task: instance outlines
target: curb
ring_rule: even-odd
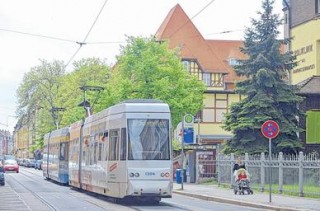
[[[269,205],[258,203],[256,203],[241,201],[225,198],[216,196],[212,196],[196,194],[185,192],[177,190],[173,190],[173,194],[174,193],[191,197],[209,201],[213,201],[223,203],[225,203],[237,205],[250,207],[255,208],[260,208],[273,210],[278,211],[305,211],[308,209],[302,209],[294,208],[284,207]]]

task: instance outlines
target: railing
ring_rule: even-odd
[[[252,187],[263,192],[269,188],[270,174],[271,176],[272,191],[280,193],[288,193],[302,196],[306,195],[320,197],[320,159],[313,155],[305,155],[301,152],[296,155],[285,155],[281,153],[277,155],[273,155],[270,162],[267,156],[262,153],[259,155],[251,155],[245,154],[241,159],[245,164],[246,168],[250,174],[251,184]],[[196,182],[202,182],[208,180],[216,180],[218,184],[227,184],[232,185],[234,180],[233,175],[233,167],[236,161],[234,154],[228,155],[219,154],[216,160],[198,160],[196,167],[197,177]]]

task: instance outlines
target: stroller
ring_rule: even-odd
[[[240,195],[243,194],[247,193],[248,194],[253,194],[253,192],[250,187],[249,185],[250,181],[250,176],[246,169],[242,168],[240,168],[234,172],[235,181],[234,190],[234,194],[235,194],[239,193]]]

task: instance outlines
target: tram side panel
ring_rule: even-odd
[[[79,121],[72,124],[71,123],[70,130],[70,134],[69,155],[69,185],[73,186],[74,187],[81,188],[80,181],[80,175],[79,171],[81,163],[80,161],[82,152],[80,146],[81,137],[81,133],[83,122]]]

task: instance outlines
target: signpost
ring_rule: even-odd
[[[271,139],[276,138],[280,131],[279,126],[276,121],[270,120],[268,120],[264,122],[261,128],[262,135],[269,139],[269,202],[271,202],[271,184],[272,180],[271,179],[272,175],[271,166]]]
[[[194,116],[190,114],[187,114],[183,116],[182,121],[182,139],[181,143],[182,159],[181,180],[181,189],[183,190],[184,171],[185,171],[183,164],[184,162],[184,144],[193,144],[194,142]]]

